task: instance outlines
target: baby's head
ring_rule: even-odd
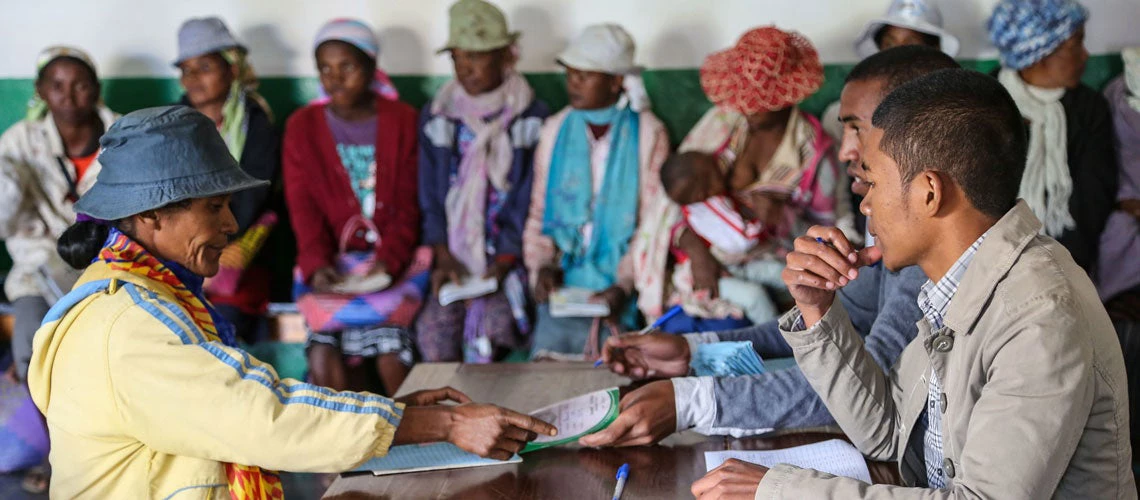
[[[677,204],[682,206],[700,202],[714,196],[723,194],[726,190],[724,175],[720,168],[716,157],[713,154],[689,151],[672,155],[663,163],[660,174],[661,181],[668,197]]]

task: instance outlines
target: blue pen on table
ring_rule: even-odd
[[[615,488],[612,500],[620,500],[626,483],[628,479],[630,468],[629,464],[625,462],[618,470],[616,477],[617,482]]]
[[[648,334],[660,329],[662,325],[683,311],[683,308],[679,305],[674,306],[650,325],[635,333],[635,335],[643,335]],[[603,360],[600,359],[595,362],[594,367],[599,367],[603,364]]]

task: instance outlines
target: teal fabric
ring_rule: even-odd
[[[561,265],[566,285],[600,291],[616,283],[619,262],[627,251],[637,223],[639,180],[639,115],[627,107],[612,107],[599,110],[573,110],[569,112],[559,132],[553,151],[547,185],[546,206],[543,221],[543,234],[550,237],[563,254]],[[604,179],[599,193],[594,200],[590,162],[589,125],[610,125],[611,144]],[[593,222],[593,234],[589,243],[584,242],[580,228],[588,222]]]

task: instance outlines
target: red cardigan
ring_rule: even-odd
[[[282,161],[286,199],[298,247],[297,263],[306,282],[316,270],[333,264],[343,226],[353,217],[362,213],[362,208],[352,189],[349,177],[341,162],[325,116],[324,105],[317,104],[307,106],[293,113],[286,123],[283,142]],[[375,157],[377,163],[374,222],[380,233],[381,245],[375,249],[378,260],[384,263],[390,275],[399,276],[410,262],[419,237],[420,215],[417,194],[417,114],[410,105],[377,97],[376,104],[378,121]],[[370,248],[361,230],[349,242],[349,249],[364,250]]]

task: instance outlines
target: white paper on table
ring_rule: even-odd
[[[556,436],[539,436],[524,448],[523,453],[549,447],[575,442],[581,437],[602,430],[615,420],[619,411],[619,391],[616,387],[575,397],[534,411],[530,415],[553,425],[559,430]]]
[[[850,477],[871,484],[871,477],[864,457],[854,446],[844,440],[834,439],[818,443],[784,449],[756,451],[740,451],[736,450],[709,452],[705,452],[706,468],[710,472],[727,460],[732,458],[770,468],[778,464],[787,464],[816,470],[838,476]]]
[[[442,286],[439,291],[439,301],[441,306],[446,306],[459,301],[480,297],[493,293],[498,290],[498,281],[493,277],[479,279],[469,278],[460,283],[448,283]]]
[[[589,300],[596,293],[588,289],[565,287],[552,292],[550,298],[550,315],[555,318],[570,317],[605,317],[611,315],[607,304]]]

